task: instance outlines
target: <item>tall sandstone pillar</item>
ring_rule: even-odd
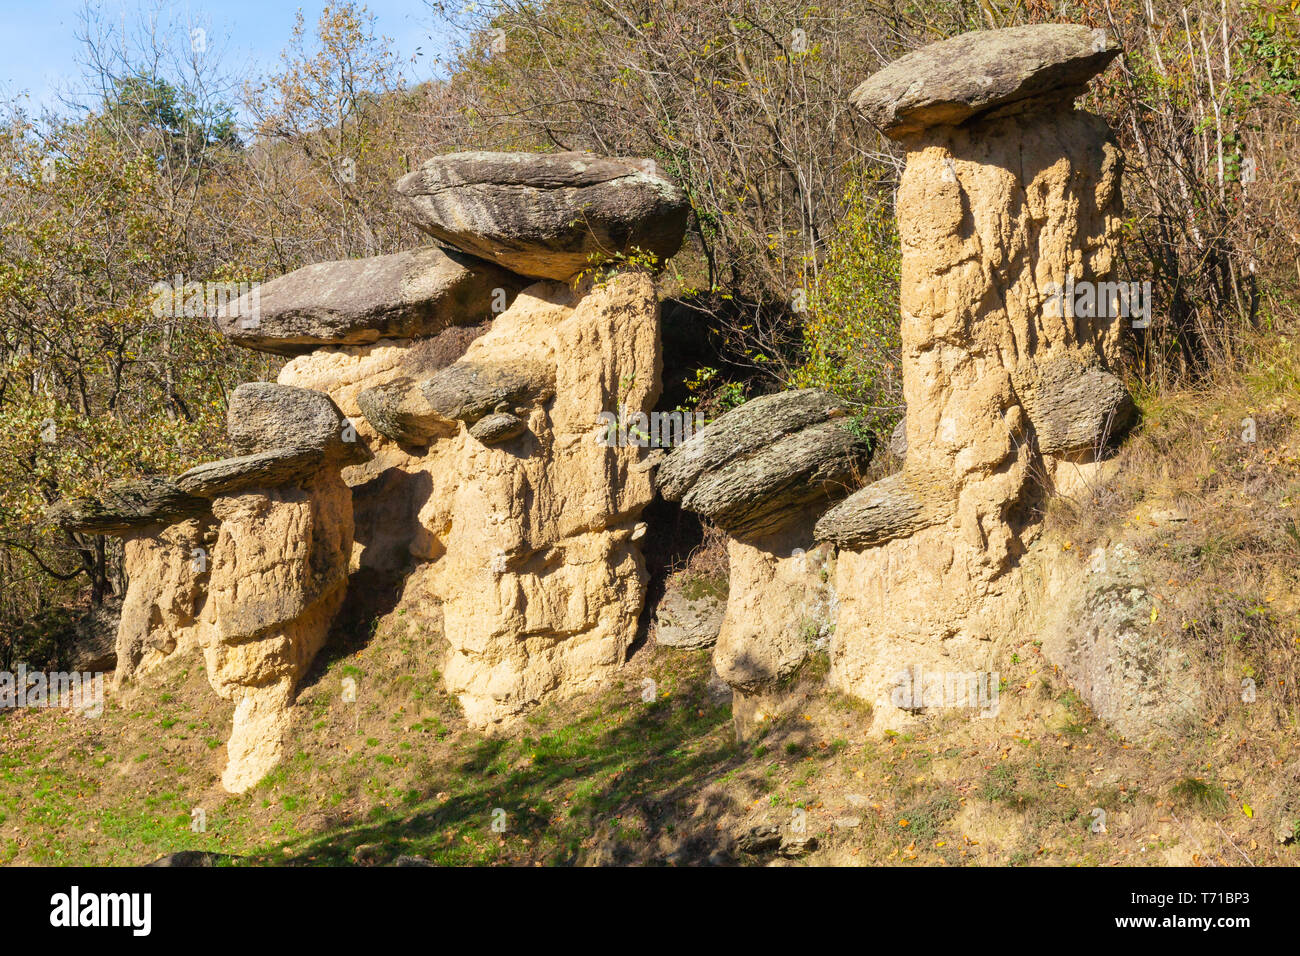
[[[820,519],[816,536],[841,546],[836,579],[841,604],[832,646],[831,681],[844,691],[873,701],[881,725],[901,722],[892,691],[907,672],[968,672],[988,669],[995,640],[1015,626],[1024,602],[1019,561],[1039,533],[1042,503],[1054,487],[1083,480],[1095,469],[1107,442],[1129,422],[1133,405],[1113,369],[1123,326],[1113,308],[1077,311],[1056,292],[1064,287],[1088,288],[1114,279],[1121,208],[1121,155],[1104,120],[1072,106],[1085,84],[1119,53],[1102,32],[1056,24],[967,34],[923,48],[900,59],[863,83],[851,97],[860,112],[908,151],[897,200],[902,251],[901,331],[907,450],[904,469],[855,493]]]

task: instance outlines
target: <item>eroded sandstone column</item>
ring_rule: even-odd
[[[113,485],[97,497],[60,503],[50,515],[61,527],[86,534],[123,534],[128,584],[118,629],[116,687],[147,672],[178,652],[202,648],[209,681],[219,695],[236,703],[222,783],[230,792],[242,792],[257,783],[280,759],[294,689],[323,644],[346,591],[353,532],[351,491],[339,476],[342,467],[367,461],[369,453],[329,397],[318,392],[258,381],[240,386],[231,396],[226,427],[238,456],[202,464],[173,479],[155,477]]]
[[[461,360],[422,384],[422,399],[429,407],[428,422],[440,417],[454,424],[454,433],[434,440],[420,466],[431,478],[431,492],[416,518],[425,535],[416,548],[428,562],[417,571],[412,594],[427,588],[440,597],[449,654],[444,673],[447,688],[458,695],[471,723],[486,725],[513,715],[554,693],[571,694],[602,680],[623,661],[634,638],[647,580],[640,550],[640,513],[654,495],[650,472],[636,468],[641,449],[601,443],[600,412],[618,408],[648,411],[659,396],[661,365],[657,299],[648,276],[629,274],[575,291],[560,283],[542,283],[526,288],[487,333],[473,342]]]
[[[687,509],[704,515],[728,533],[729,591],[726,610],[714,652],[714,669],[733,689],[733,712],[738,732],[744,737],[767,709],[778,707],[781,686],[825,639],[835,616],[834,563],[829,546],[818,546],[812,535],[813,524],[826,508],[858,485],[873,452],[873,438],[855,432],[839,401],[824,391],[809,389],[759,397],[721,416],[668,455],[657,471],[659,493]]]
[[[240,457],[202,465],[175,479],[182,490],[209,499],[220,530],[212,553],[202,641],[208,679],[219,695],[236,703],[223,784],[231,792],[243,792],[280,761],[293,691],[325,641],[346,592],[353,531],[351,491],[339,475],[341,467],[369,456],[329,397],[313,391],[260,382],[240,386],[232,396],[228,412],[228,431]]]
[[[326,345],[289,363],[279,380],[327,391],[354,420],[375,459],[344,474],[358,496],[359,570],[376,569],[397,584],[396,611],[444,634],[449,646],[443,677],[473,725],[492,726],[543,700],[587,689],[621,665],[635,637],[646,586],[638,517],[654,493],[650,473],[639,465],[642,449],[600,442],[602,415],[649,412],[658,396],[662,370],[657,297],[650,277],[640,270],[607,273],[624,258],[668,257],[681,245],[688,205],[680,190],[657,173],[652,163],[583,154],[456,153],[432,159],[397,184],[399,208],[424,232],[479,259],[486,275],[508,270],[513,279],[484,298],[492,318],[479,323],[480,310],[449,313],[450,326],[426,338],[381,340],[368,346]]]
[[[1013,628],[1024,604],[1019,560],[1037,534],[1043,500],[1054,488],[1095,470],[1106,443],[1127,425],[1133,407],[1112,369],[1122,332],[1119,316],[1077,316],[1052,293],[1068,283],[1101,283],[1113,278],[1120,216],[1120,155],[1103,120],[1073,108],[1072,99],[1118,52],[1100,32],[1063,24],[971,33],[909,54],[863,83],[853,95],[854,106],[908,151],[897,202],[902,250],[901,327],[907,451],[903,470],[856,493],[820,519],[816,536],[841,546],[837,577],[841,603],[832,650],[832,682],[875,703],[880,723],[898,722],[891,692],[905,670],[978,671],[988,668],[993,641]]]
[[[217,533],[212,517],[206,513],[162,528],[154,526],[134,531],[123,539],[123,558],[127,587],[123,599],[116,646],[117,664],[114,681],[117,688],[139,674],[148,673],[175,653],[183,653],[200,646],[200,619],[207,596],[207,582],[210,572],[208,557]]]
[[[123,538],[126,583],[116,637],[114,687],[118,689],[134,678],[152,670],[172,655],[199,646],[199,621],[206,599],[209,568],[206,556],[216,535],[209,501],[186,493],[170,480],[158,477],[116,483],[94,497],[61,501],[50,512],[49,519],[64,530],[85,535],[111,535]]]

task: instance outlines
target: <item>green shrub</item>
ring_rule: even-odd
[[[844,200],[844,209],[810,292],[802,330],[806,358],[791,377],[791,387],[822,387],[844,399],[867,426],[880,431],[892,426],[902,408],[899,328],[900,243],[891,209],[880,199],[876,184],[855,176]]]

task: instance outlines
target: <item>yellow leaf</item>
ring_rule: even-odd
[[[1249,818],[1253,818],[1253,809],[1247,804],[1243,804],[1242,809],[1245,815]]]

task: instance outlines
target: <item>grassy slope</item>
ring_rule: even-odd
[[[804,862],[844,864],[1292,864],[1300,851],[1276,837],[1300,820],[1300,746],[1294,732],[1300,547],[1294,508],[1300,497],[1300,361],[1285,343],[1261,356],[1250,374],[1209,389],[1146,401],[1147,426],[1122,452],[1122,479],[1095,500],[1059,502],[1048,517],[1053,542],[1081,562],[1096,544],[1122,539],[1145,556],[1161,611],[1151,626],[1198,649],[1210,681],[1222,681],[1203,726],[1152,747],[1131,746],[1103,728],[1043,661],[1033,637],[1003,650],[1001,711],[994,720],[944,714],[915,734],[869,739],[863,707],[828,691],[812,675],[794,691],[796,707],[755,742],[736,744],[726,703],[709,684],[708,654],[644,646],[617,680],[597,693],[544,707],[501,738],[470,731],[439,686],[439,640],[394,615],[379,621],[360,651],[325,662],[300,695],[289,759],[248,795],[230,797],[217,784],[232,709],[210,692],[197,659],[174,662],[95,721],[46,710],[0,716],[0,860],[6,863],[139,863],[178,849],[209,849],[281,864],[386,863],[405,853],[457,864],[771,862],[734,851],[734,839],[756,823],[788,825],[799,808],[820,845]],[[1242,675],[1258,679],[1259,701],[1247,707],[1235,694]],[[1190,517],[1173,524],[1148,520],[1152,511],[1173,507]],[[1257,421],[1257,442],[1240,442],[1242,417]],[[343,678],[357,680],[358,703],[342,701]],[[189,830],[193,807],[206,811],[206,833]],[[1093,832],[1097,808],[1105,811],[1105,832]],[[643,700],[646,679],[655,681],[653,703]]]

